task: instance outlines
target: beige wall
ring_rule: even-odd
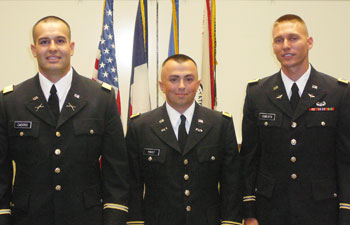
[[[217,68],[218,110],[223,110],[233,113],[238,139],[241,140],[240,130],[243,104],[247,82],[251,79],[264,77],[277,71],[279,66],[273,55],[271,44],[271,30],[273,21],[284,13],[294,13],[300,15],[307,23],[310,35],[314,37],[314,47],[311,51],[311,63],[320,71],[339,77],[350,79],[349,55],[350,49],[350,1],[271,1],[259,0],[255,1],[247,0],[240,1],[232,0],[217,0],[217,56],[219,64]],[[2,74],[0,81],[0,88],[9,84],[16,84],[36,74],[36,62],[31,55],[29,46],[31,41],[31,27],[39,19],[47,15],[57,15],[67,20],[72,28],[72,39],[77,43],[72,63],[76,70],[87,77],[91,77],[101,29],[103,0],[36,0],[8,1],[0,0],[0,47],[1,51],[0,59]],[[115,23],[117,58],[123,112],[122,113],[124,124],[126,120],[133,33],[138,0],[115,0]],[[198,63],[200,68],[201,52],[201,35],[204,0],[180,0],[180,51],[193,57]],[[156,0],[149,0],[149,25],[150,83],[152,106],[156,108],[156,83],[157,77],[156,54]],[[158,0],[159,10],[159,64],[163,61],[167,55],[170,24],[170,16],[171,4],[169,0]],[[163,96],[160,95],[159,103],[163,103]]]

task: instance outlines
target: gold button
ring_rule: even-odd
[[[58,174],[61,172],[61,169],[57,167],[56,169],[55,167],[55,173]]]
[[[19,134],[21,137],[24,136],[24,132],[22,130]]]
[[[61,134],[58,130],[56,133],[56,137],[60,137],[61,135]]]
[[[325,126],[326,124],[323,120],[321,123],[321,126]]]
[[[187,212],[190,212],[191,210],[191,206],[187,206],[186,209]]]
[[[296,157],[292,156],[290,159],[291,162],[295,163],[296,161]]]
[[[61,154],[61,150],[60,149],[56,149],[55,151],[55,155],[57,155],[57,156]]]
[[[150,156],[148,158],[149,163],[150,162],[154,159]]]
[[[338,196],[337,193],[335,193],[332,195],[336,198]]]
[[[268,122],[266,120],[264,123],[264,126],[268,126]]]
[[[185,181],[189,180],[189,175],[187,174],[184,175],[184,180],[187,180]]]
[[[185,159],[184,161],[184,165],[187,165],[189,161],[187,160],[189,159]]]
[[[55,190],[57,191],[61,191],[62,188],[61,185],[56,185]]]
[[[90,129],[90,134],[94,134],[94,130],[92,129]]]
[[[297,178],[297,175],[296,174],[292,174],[291,177],[293,180]]]
[[[185,190],[185,194],[187,197],[190,196],[190,191],[189,190]]]
[[[292,122],[291,126],[292,128],[296,128],[297,127],[297,123],[296,122]]]
[[[291,143],[293,146],[296,145],[297,142],[294,138],[293,140],[292,138]]]
[[[214,161],[216,159],[215,156],[211,156],[211,160]]]

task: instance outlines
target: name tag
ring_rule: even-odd
[[[14,121],[14,128],[17,129],[31,129],[32,127],[32,121]]]
[[[144,148],[143,153],[143,155],[154,156],[159,156],[160,154],[160,149],[146,148]]]
[[[259,113],[259,120],[263,120],[274,121],[276,120],[276,114],[274,113]]]

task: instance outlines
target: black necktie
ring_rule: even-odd
[[[181,115],[180,118],[181,118],[181,122],[179,126],[178,133],[178,142],[181,150],[183,151],[187,140],[187,134],[185,125],[186,119],[187,118],[183,115]]]
[[[295,111],[296,108],[300,99],[300,97],[298,91],[299,90],[297,84],[295,83],[293,83],[292,90],[292,94],[290,99],[290,103],[293,111]]]
[[[59,102],[58,97],[56,93],[57,93],[57,91],[55,87],[55,85],[52,85],[50,92],[50,97],[49,95],[48,103],[50,107],[50,108],[54,115],[57,121],[59,114]]]

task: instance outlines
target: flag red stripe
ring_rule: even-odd
[[[207,12],[208,16],[208,20],[209,38],[209,50],[210,68],[210,77],[211,95],[211,107],[213,110],[215,105],[214,86],[214,74],[213,66],[214,64],[213,59],[213,55],[212,36],[212,26],[211,15],[210,0],[206,0]]]

